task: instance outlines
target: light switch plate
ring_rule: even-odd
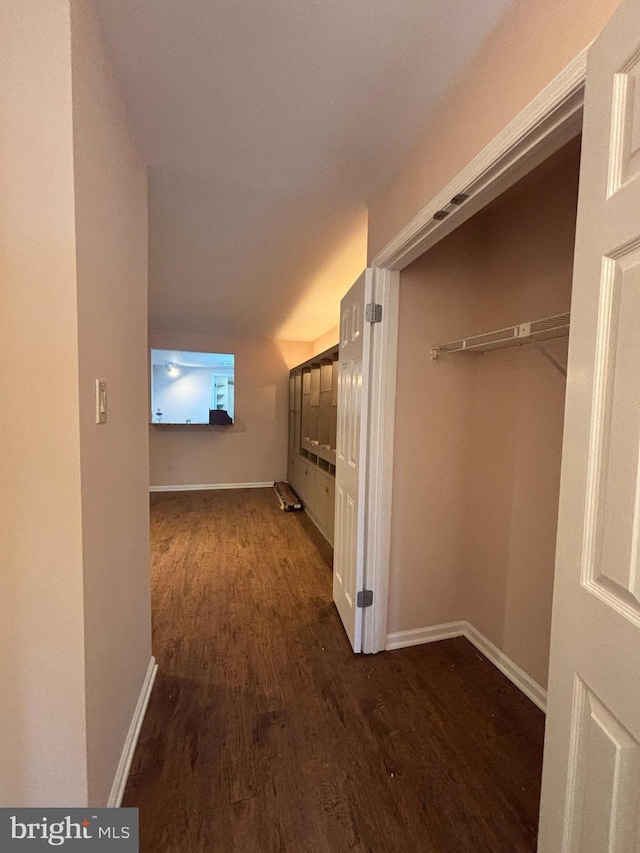
[[[107,385],[106,381],[100,380],[96,380],[96,424],[102,424],[107,422]]]

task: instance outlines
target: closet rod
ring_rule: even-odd
[[[529,321],[513,326],[469,337],[432,347],[430,355],[432,361],[437,361],[441,356],[461,352],[474,352],[479,354],[488,351],[515,346],[520,346],[527,343],[534,343],[546,358],[566,377],[566,370],[545,348],[541,346],[539,342],[569,335],[571,313],[567,312],[537,320]]]

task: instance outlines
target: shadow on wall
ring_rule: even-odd
[[[212,325],[229,329],[260,329],[259,333],[272,340],[313,333],[334,326],[340,299],[366,265],[367,211],[358,203],[337,210],[333,193],[318,194],[302,211],[299,198],[270,190],[249,188],[221,178],[203,179],[203,175],[181,170],[149,169],[150,214],[150,324],[152,328],[180,328],[202,333],[206,337]],[[216,233],[216,248],[212,247],[211,234]],[[255,246],[255,252],[244,251],[247,245]],[[216,212],[225,209],[223,221]]]

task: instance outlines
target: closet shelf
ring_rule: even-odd
[[[570,312],[526,322],[517,325],[443,344],[438,345],[431,348],[430,355],[432,361],[437,361],[441,356],[461,352],[474,352],[479,354],[488,351],[526,344],[539,342],[568,335],[570,326]]]
[[[336,450],[331,448],[330,445],[320,444],[318,441],[312,440],[307,437],[303,437],[301,441],[301,448],[334,465],[336,464]]]

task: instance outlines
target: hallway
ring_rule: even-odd
[[[517,853],[535,851],[544,715],[463,638],[370,656],[353,656],[331,599],[331,550],[303,513],[282,513],[272,489],[152,494],[152,565],[153,647],[159,668],[122,806],[139,806],[142,853],[348,853],[414,853]]]

